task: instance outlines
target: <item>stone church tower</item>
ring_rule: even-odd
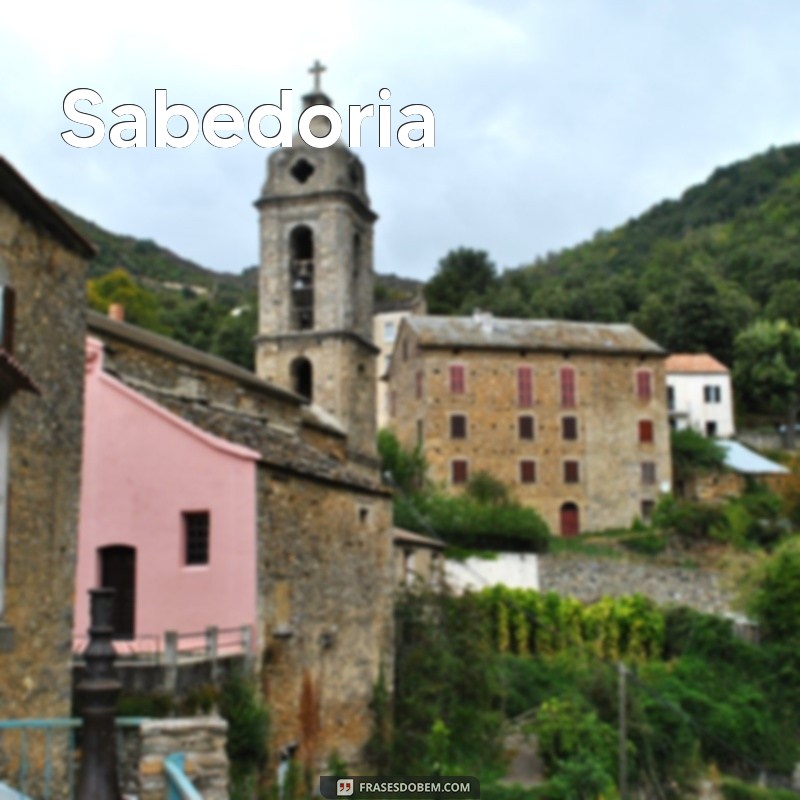
[[[371,210],[366,190],[364,168],[359,158],[340,142],[325,149],[310,147],[296,134],[291,148],[277,149],[268,159],[267,178],[256,205],[260,213],[260,308],[259,335],[256,340],[256,370],[260,377],[305,396],[337,419],[348,435],[348,449],[353,456],[375,456],[375,377],[377,348],[372,344],[373,286],[373,225],[378,216]],[[333,104],[320,89],[318,64],[314,91],[304,97],[304,107]],[[320,115],[312,120],[311,131],[320,137],[329,132],[329,122]]]

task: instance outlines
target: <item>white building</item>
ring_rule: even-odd
[[[735,434],[733,410],[733,395],[729,369],[708,354],[673,354],[666,360],[666,372],[670,426],[676,430],[691,428],[706,436],[728,438]]]

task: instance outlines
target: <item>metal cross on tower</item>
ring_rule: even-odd
[[[320,63],[317,58],[308,72],[314,75],[314,93],[321,93],[321,73],[328,69]]]

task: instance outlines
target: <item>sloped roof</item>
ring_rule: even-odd
[[[691,373],[714,374],[729,374],[728,368],[709,354],[705,353],[703,354],[672,354],[666,359],[665,368],[667,373]]]
[[[443,550],[447,547],[443,541],[426,536],[397,527],[392,527],[393,541],[397,544],[406,544],[438,550]]]
[[[34,188],[4,157],[0,156],[0,196],[4,197],[17,211],[20,215],[42,228],[72,251],[86,258],[92,258],[97,252],[95,246],[74,228],[59,211]]]
[[[403,321],[417,334],[419,347],[443,347],[481,349],[520,349],[544,351],[579,351],[597,353],[631,353],[661,355],[666,353],[663,349],[629,324],[590,323],[556,320],[497,318],[488,313],[479,312],[469,317],[409,316]]]
[[[732,440],[718,440],[718,444],[725,450],[725,466],[734,471],[746,475],[788,474],[789,470],[785,467],[762,456],[746,447],[740,443]]]

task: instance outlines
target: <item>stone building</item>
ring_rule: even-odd
[[[351,456],[375,467],[375,428],[374,393],[377,349],[372,342],[373,290],[373,225],[378,216],[371,210],[366,188],[364,167],[358,157],[340,142],[321,150],[310,146],[297,134],[290,149],[278,149],[269,157],[267,178],[256,205],[260,213],[260,317],[256,359],[257,373],[266,380],[302,394],[340,422],[347,435],[347,448]],[[331,104],[331,100],[317,89],[303,98],[305,106]],[[327,120],[315,116],[311,129],[316,136],[327,132]]]
[[[333,752],[357,769],[372,728],[370,701],[380,671],[392,678],[393,541],[390,494],[381,484],[375,445],[375,348],[372,342],[372,225],[376,217],[369,206],[361,161],[340,145],[317,151],[297,138],[294,148],[276,151],[269,158],[267,179],[258,202],[261,237],[260,320],[255,374],[220,359],[102,315],[89,313],[89,332],[104,343],[104,367],[118,381],[208,434],[255,453],[257,629],[255,638],[261,682],[270,707],[273,754],[296,740],[301,760],[312,772],[324,767]],[[331,102],[318,91],[305,98],[306,105]]]
[[[86,261],[95,250],[9,163],[0,157],[0,283],[2,287],[2,343],[0,347],[0,716],[5,718],[69,716],[71,700],[70,639],[77,530],[82,423]]]
[[[471,317],[410,316],[401,325],[388,375],[393,428],[404,447],[423,446],[431,479],[457,492],[477,471],[487,471],[510,486],[518,500],[539,510],[552,532],[568,535],[630,525],[635,518],[648,518],[662,492],[670,489],[671,467],[663,350],[629,325],[501,319],[479,312]]]

